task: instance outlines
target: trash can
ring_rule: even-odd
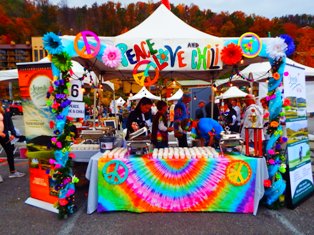
[[[106,151],[107,150],[112,150],[114,146],[114,137],[112,136],[106,136],[99,138],[100,148],[100,152],[102,152],[102,153]]]

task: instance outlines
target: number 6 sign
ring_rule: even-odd
[[[72,101],[83,101],[83,93],[81,88],[82,86],[82,82],[79,80],[72,80],[70,81],[71,85],[69,90],[69,94],[68,99]]]
[[[76,35],[76,36],[74,40],[74,48],[78,55],[81,57],[86,59],[90,59],[96,56],[97,56],[101,46],[100,41],[98,37],[94,32],[90,31],[83,31]],[[94,38],[96,42],[96,46],[92,45],[95,43],[91,44],[87,39],[87,37],[93,37],[93,40]],[[79,45],[78,45],[81,38],[83,39],[84,46],[81,49]]]

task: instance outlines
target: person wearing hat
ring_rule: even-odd
[[[242,123],[241,137],[245,140],[245,128],[263,128],[263,108],[256,104],[255,96],[250,94],[246,96],[244,102],[245,100],[246,107],[243,118]],[[254,136],[253,129],[249,129],[249,140],[252,144],[254,141]],[[262,133],[262,140],[264,140],[263,131],[263,129],[261,129]]]
[[[190,117],[189,112],[187,106],[191,101],[191,97],[190,93],[184,93],[182,97],[177,103],[175,106],[174,111],[174,134],[178,141],[179,147],[188,147],[187,138],[187,129],[186,131],[184,127],[182,127],[183,120],[191,118]]]
[[[198,106],[198,107],[195,112],[195,119],[197,119],[204,118],[206,115],[205,108],[204,108],[206,103],[204,102],[206,101],[203,100],[199,101]]]

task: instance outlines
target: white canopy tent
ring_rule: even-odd
[[[180,99],[183,95],[183,92],[180,88],[175,94],[168,98],[167,97],[167,101],[176,101]]]
[[[146,97],[150,99],[157,100],[161,100],[161,98],[157,96],[154,95],[145,88],[147,87],[142,87],[140,91],[136,94],[129,98],[127,99],[131,101],[135,100],[139,100],[144,97]]]
[[[4,70],[0,71],[0,81],[17,80],[18,78],[18,73],[17,69],[13,69],[9,70]],[[84,73],[85,73],[84,68],[81,64],[76,61],[72,60],[72,67],[73,75],[71,75],[75,78],[79,78],[82,77]],[[95,73],[91,71],[90,74],[92,78],[94,83],[96,82],[97,78],[96,74]],[[84,79],[84,83],[90,83],[90,76],[88,76]],[[50,62],[48,58],[46,57],[37,62]]]
[[[242,91],[237,87],[235,86],[233,86],[231,87],[225,92],[219,96],[218,96],[215,98],[221,99],[238,98],[245,97],[249,94]]]
[[[110,109],[111,109],[113,113],[118,113],[119,109],[118,111],[118,106],[122,106],[124,105],[126,101],[121,97],[117,98],[119,99],[113,100],[111,101],[110,105]]]
[[[266,62],[254,63],[251,64],[246,67],[242,70],[239,73],[245,77],[249,77],[249,74],[252,73],[254,81],[258,81],[267,78],[272,75],[270,71],[271,67],[270,63],[267,61]],[[289,58],[286,58],[286,62],[287,64],[305,69],[305,75],[306,77],[313,76],[314,78],[314,68],[306,66],[296,62]],[[230,81],[229,77],[228,79],[224,79],[216,81],[216,85],[219,86],[226,83]],[[236,75],[234,75],[232,79],[232,81],[243,80],[240,76]]]
[[[170,11],[162,3],[150,16],[137,26],[125,33],[114,37],[98,37],[102,45],[114,45],[122,51],[123,60],[119,67],[114,69],[108,67],[99,59],[85,59],[72,54],[74,59],[87,66],[88,64],[98,74],[102,74],[104,80],[110,80],[118,77],[122,79],[127,78],[134,77],[138,71],[142,71],[149,66],[149,72],[154,73],[154,69],[158,69],[160,74],[171,71],[171,75],[173,79],[190,79],[210,77],[210,70],[222,70],[222,62],[220,57],[213,62],[210,56],[208,60],[204,61],[200,55],[205,52],[211,55],[219,52],[223,47],[223,38],[213,36],[200,31],[187,24]],[[72,46],[75,36],[61,36],[62,42],[65,46]],[[167,61],[162,61],[157,57],[164,52],[167,57]],[[150,61],[149,65],[145,63],[139,65],[139,62],[145,61]]]

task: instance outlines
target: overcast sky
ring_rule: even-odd
[[[257,1],[253,0],[170,0],[170,4],[178,5],[179,3],[183,3],[187,5],[193,4],[197,5],[202,9],[209,9],[214,12],[219,13],[222,11],[229,11],[229,13],[239,10],[244,12],[248,15],[253,13],[257,15],[263,16],[269,18],[278,17],[291,14],[293,15],[298,14],[309,14],[314,15],[314,0],[261,0]],[[53,4],[58,4],[63,1],[63,2],[67,2],[68,7],[73,7],[75,6],[80,7],[85,5],[90,6],[96,2],[100,5],[103,3],[107,2],[107,0],[52,0],[49,1]],[[112,0],[112,2],[121,2],[125,6],[130,3],[134,3],[138,1],[132,0]],[[142,2],[159,2],[161,1],[155,0],[142,0]]]

